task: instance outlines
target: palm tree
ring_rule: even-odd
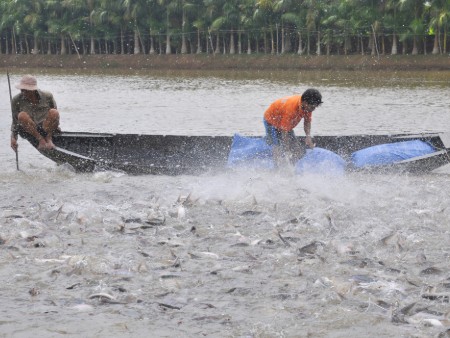
[[[254,15],[255,22],[256,22],[265,29],[268,27],[270,35],[270,39],[271,45],[270,50],[271,54],[275,54],[275,52],[278,49],[278,38],[277,40],[276,49],[275,49],[274,29],[274,25],[278,22],[277,17],[277,13],[275,12],[275,8],[276,4],[275,0],[256,0],[256,9]],[[264,37],[264,42],[265,54],[268,50],[267,41],[266,31]]]
[[[211,30],[217,30],[224,29],[229,31],[230,38],[229,42],[230,46],[229,51],[230,54],[235,54],[235,44],[234,35],[236,30],[239,26],[240,22],[239,3],[238,0],[229,0],[223,3],[221,10],[221,15],[214,20],[211,26]],[[225,35],[223,36],[224,42],[224,46],[223,52],[226,53],[225,44]]]
[[[43,34],[45,30],[45,26],[43,24],[43,20],[44,12],[43,14],[44,0],[33,0],[29,2],[29,6],[23,21],[26,26],[27,32],[33,32],[33,46],[31,52],[32,54],[36,54],[39,52],[39,48],[38,44],[39,38]]]
[[[431,17],[429,23],[429,30],[430,34],[434,34],[434,42],[432,54],[446,53],[447,31],[448,22],[450,21],[450,2],[447,0],[435,0],[431,2],[428,2],[424,5],[428,6],[431,14]],[[444,36],[443,40],[445,45],[441,49],[440,42],[440,34],[443,27]]]
[[[144,20],[146,13],[147,4],[145,0],[122,0],[122,6],[124,11],[123,14],[124,19],[131,23],[134,37],[133,41],[134,43],[133,54],[139,54],[142,52],[141,47],[145,47],[142,41],[139,27],[142,21]]]
[[[391,51],[391,55],[396,55],[398,52],[398,31],[397,27],[399,27],[398,16],[398,11],[400,4],[400,0],[389,0],[386,4],[385,10],[386,10],[385,14],[383,15],[382,24],[385,29],[392,35]]]
[[[407,31],[404,31],[401,35],[401,41],[406,42],[407,40],[412,38],[413,42],[413,46],[411,54],[416,56],[418,53],[418,49],[417,38],[419,35],[424,33],[424,24],[422,18],[422,2],[419,0],[401,0],[400,10],[406,15],[413,18],[412,21],[410,18],[407,26]],[[405,53],[405,47],[404,50]]]
[[[241,14],[240,19],[240,24],[241,28],[243,28],[246,33],[247,37],[247,54],[252,54],[251,41],[252,31],[255,26],[255,21],[253,16],[255,9],[255,0],[242,0],[240,6],[240,10]],[[256,52],[258,52],[258,40],[256,37],[255,48]],[[241,47],[239,43],[239,55],[241,52]],[[241,32],[239,32],[239,39],[240,41]]]

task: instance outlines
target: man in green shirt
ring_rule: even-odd
[[[18,147],[17,139],[19,135],[29,141],[40,150],[49,150],[55,147],[52,141],[52,137],[55,132],[59,130],[59,113],[57,109],[56,103],[51,93],[39,90],[37,86],[37,81],[35,77],[31,75],[25,75],[15,87],[22,91],[12,99],[12,114],[11,137],[11,146],[14,151],[17,151]]]

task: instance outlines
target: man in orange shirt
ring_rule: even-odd
[[[301,145],[296,141],[293,129],[297,126],[302,119],[304,120],[304,130],[306,135],[305,144],[312,149],[314,145],[311,138],[311,129],[312,113],[322,102],[322,96],[318,90],[312,88],[307,90],[301,95],[295,95],[277,100],[271,104],[264,114],[264,123],[266,131],[266,139],[268,144],[273,146],[273,154],[275,163],[279,166],[284,157],[293,161],[298,160],[302,151]]]

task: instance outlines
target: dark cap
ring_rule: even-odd
[[[309,104],[315,105],[317,106],[323,103],[322,100],[322,96],[318,90],[317,89],[309,88],[311,89],[307,89],[302,95],[302,101],[306,102]]]

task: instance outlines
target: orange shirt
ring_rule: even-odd
[[[301,95],[295,95],[288,97],[282,98],[277,100],[271,104],[264,114],[264,119],[271,125],[278,129],[285,131],[290,131],[294,129],[303,118],[307,121],[311,122],[312,118],[312,112],[306,112],[301,109]]]

